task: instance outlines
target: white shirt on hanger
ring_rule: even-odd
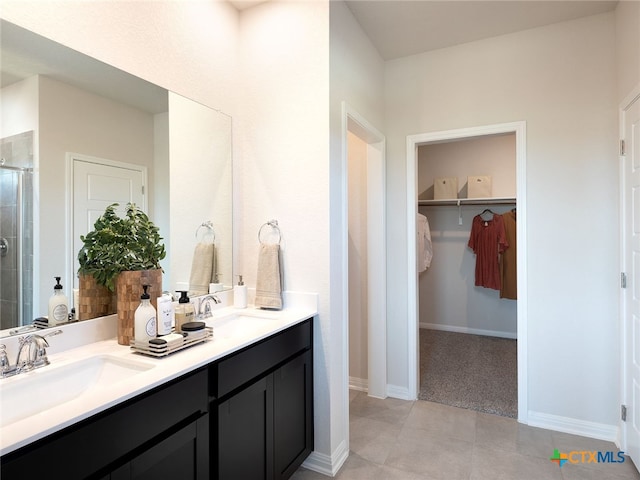
[[[417,255],[418,271],[419,273],[425,271],[430,265],[433,255],[433,250],[430,232],[429,224],[426,216],[419,213],[417,215]]]

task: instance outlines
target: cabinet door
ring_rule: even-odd
[[[0,467],[2,480],[25,480],[47,478],[63,478],[67,480],[94,478],[111,471],[113,465],[118,465],[128,460],[145,446],[157,444],[157,439],[165,439],[182,426],[189,423],[208,409],[207,382],[207,371],[201,370],[177,379],[96,415],[25,447],[2,457]]]
[[[273,480],[273,441],[273,426],[272,376],[268,376],[259,380],[218,405],[217,452],[217,462],[213,462],[218,473],[217,480]]]
[[[313,450],[313,399],[312,376],[312,361],[311,352],[307,351],[297,357],[274,372],[274,441],[275,471],[276,479],[288,479]]]
[[[185,426],[142,453],[110,474],[110,480],[173,480],[177,479],[192,480],[205,480],[209,478],[209,454],[208,450],[209,416],[205,415]]]

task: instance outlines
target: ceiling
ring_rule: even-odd
[[[520,1],[450,0],[446,1],[418,0],[346,0],[346,4],[384,60],[388,60],[537,27],[615,10],[618,1],[578,0],[536,0]]]

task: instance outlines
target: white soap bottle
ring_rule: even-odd
[[[238,275],[239,279],[238,284],[234,288],[234,308],[247,308],[247,288],[242,279],[242,275]]]
[[[158,337],[171,334],[173,325],[175,322],[175,313],[171,294],[166,293],[157,299],[158,312],[157,317],[157,333]]]
[[[48,321],[50,325],[56,325],[67,322],[69,321],[68,314],[68,301],[66,296],[63,291],[63,287],[60,283],[61,277],[54,277],[57,283],[54,287],[54,294],[49,298],[48,313]]]
[[[156,310],[150,302],[150,296],[147,292],[149,285],[143,285],[144,292],[141,296],[141,303],[137,308],[134,315],[134,336],[136,343],[146,343],[150,340],[156,337],[157,333],[156,314]]]

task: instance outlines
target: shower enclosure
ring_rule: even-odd
[[[33,173],[33,132],[27,132],[1,139],[0,178],[0,328],[4,329],[29,324],[33,321],[33,240],[34,236],[33,207],[34,188]]]

